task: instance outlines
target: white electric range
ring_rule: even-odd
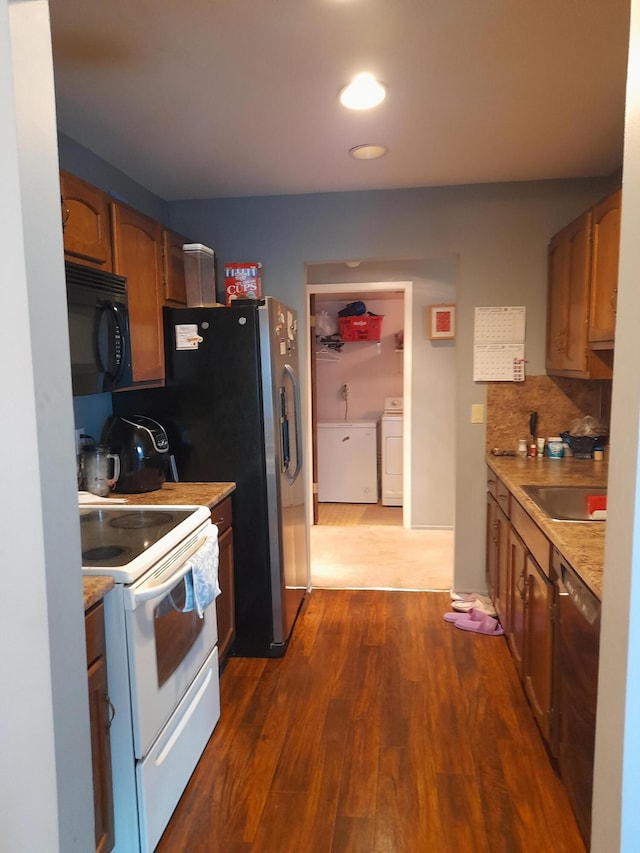
[[[115,714],[109,731],[112,756],[116,853],[154,850],[217,722],[220,712],[215,605],[207,607],[201,619],[193,608],[190,590],[192,559],[206,543],[209,551],[214,547],[217,566],[217,529],[210,521],[210,511],[204,507],[103,505],[80,506],[80,519],[83,574],[113,576],[116,586],[104,599],[108,688]]]

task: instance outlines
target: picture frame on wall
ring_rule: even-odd
[[[436,305],[429,305],[426,309],[426,326],[427,338],[431,340],[453,340],[456,336],[456,308],[455,304],[440,304]]]

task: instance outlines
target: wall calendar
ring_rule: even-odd
[[[474,381],[524,381],[525,373],[525,351],[526,307],[476,307],[475,312],[474,335]]]

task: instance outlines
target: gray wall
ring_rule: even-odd
[[[637,376],[640,359],[640,288],[637,283],[640,266],[640,86],[638,63],[640,56],[640,1],[632,0],[629,76],[627,86],[618,304],[611,426],[612,442],[610,452],[608,514],[605,552],[593,809],[591,853],[635,853],[640,843],[640,773],[640,563],[640,383]]]
[[[113,196],[114,200],[120,200],[163,224],[167,225],[167,206],[165,201],[151,192],[119,170],[67,136],[58,132],[59,161],[62,168]]]
[[[485,387],[472,379],[473,308],[485,305],[524,305],[527,309],[526,357],[528,374],[544,374],[546,287],[546,247],[549,237],[612,188],[613,179],[601,179],[432,188],[168,203],[170,224],[186,234],[198,233],[198,239],[215,249],[220,267],[227,261],[262,261],[265,292],[290,303],[304,316],[304,264],[350,259],[458,258],[458,334],[456,346],[456,449],[455,582],[458,589],[484,590],[484,429],[470,424],[470,405],[485,402]]]
[[[3,414],[0,420],[0,439],[3,450],[0,548],[2,569],[0,683],[0,848],[6,853],[30,851],[77,853],[94,848],[94,832],[86,661],[71,398],[53,84],[48,11],[46,0],[28,0],[4,6],[0,21],[0,169],[2,176],[0,247],[4,283],[3,306],[5,322],[1,339]]]
[[[432,341],[426,337],[426,307],[431,304],[450,304],[456,302],[455,263],[451,258],[447,266],[441,262],[434,264],[434,272],[428,279],[413,281],[413,309],[411,391],[411,527],[453,528],[455,519],[455,407],[456,385],[456,343],[448,340]]]

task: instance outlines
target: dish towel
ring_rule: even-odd
[[[217,527],[212,524],[212,533],[208,535],[206,541],[192,556],[189,561],[190,566],[189,571],[185,577],[185,587],[186,599],[183,611],[195,610],[199,617],[203,618],[204,610],[211,605],[221,591],[218,582],[219,547],[218,542]]]

